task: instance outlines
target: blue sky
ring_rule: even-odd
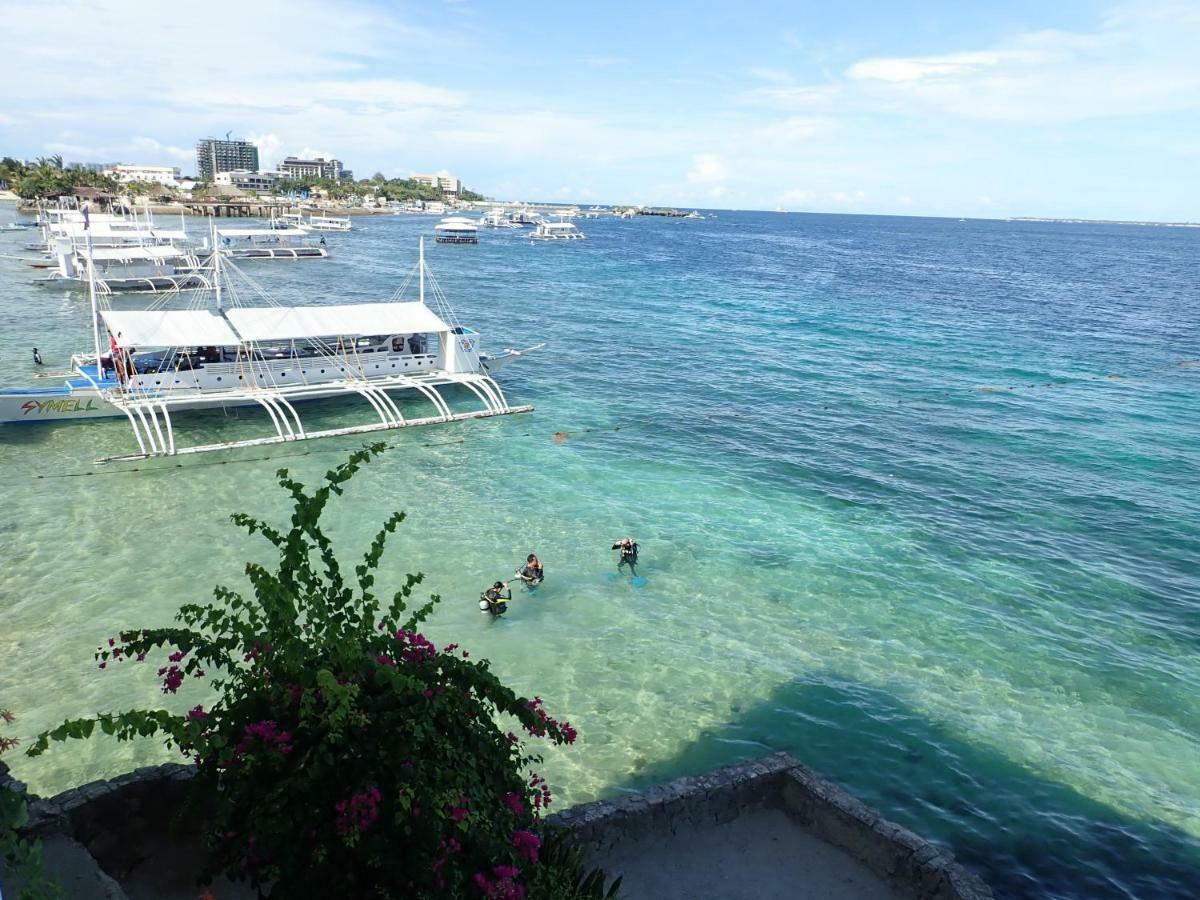
[[[1165,0],[1134,2],[757,2],[501,2],[425,0],[418,4],[304,0],[259,4],[214,0],[177,7],[149,0],[5,0],[6,74],[0,100],[0,153],[28,157],[61,152],[68,160],[167,163],[193,169],[196,138],[231,131],[259,142],[265,166],[289,154],[334,154],[360,176],[449,170],[477,190],[503,198],[932,215],[1029,215],[1176,220],[1200,220],[1200,3]]]

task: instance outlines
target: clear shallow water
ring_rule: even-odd
[[[1193,897],[1200,882],[1200,384],[1200,233],[1195,230],[721,212],[717,220],[582,221],[587,242],[536,246],[512,234],[484,233],[478,247],[430,247],[430,262],[464,322],[475,323],[490,347],[549,342],[547,350],[504,373],[510,400],[536,404],[535,414],[398,434],[332,514],[345,553],[358,552],[390,509],[410,512],[385,564],[397,573],[419,568],[445,600],[430,630],[487,658],[518,690],[539,694],[580,728],[580,743],[545,762],[562,802],[579,802],[772,750],[788,750],[901,822],[950,846],[1005,896]],[[116,422],[1,434],[0,694],[30,734],[69,715],[160,700],[151,679],[136,671],[96,672],[90,652],[117,627],[167,621],[181,601],[206,596],[215,582],[238,583],[242,562],[263,552],[228,525],[229,511],[284,512],[272,473],[282,464],[312,481],[357,443],[353,440],[174,462],[94,470],[93,457],[132,449],[127,427]],[[365,219],[351,236],[330,236],[331,260],[244,266],[279,297],[382,299],[400,282],[436,219]],[[0,383],[28,384],[33,344],[55,368],[87,340],[84,296],[34,287],[20,264],[0,258]],[[162,757],[161,748],[90,741],[14,765],[42,793]],[[547,563],[548,583],[494,624],[474,608],[480,587],[508,573],[531,548]],[[630,532],[641,541],[643,587],[615,575],[611,540]],[[229,436],[261,433],[262,421],[208,419]],[[17,253],[23,237],[0,235],[0,253]]]

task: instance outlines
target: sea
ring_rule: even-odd
[[[523,231],[482,231],[478,246],[430,243],[435,216],[357,217],[353,233],[327,235],[328,261],[244,262],[239,298],[301,303],[386,300],[404,283],[424,234],[430,267],[460,321],[478,328],[484,349],[542,347],[508,368],[500,379],[510,402],[534,404],[534,413],[399,431],[327,514],[344,559],[359,555],[389,512],[408,513],[383,561],[384,582],[422,571],[421,591],[442,597],[427,630],[439,642],[455,641],[581,732],[574,747],[545,749],[543,766],[561,806],[620,794],[731,762],[785,750],[898,822],[947,847],[1005,898],[1196,898],[1200,885],[1200,228],[714,211],[702,219],[579,220],[586,241],[533,243]],[[62,426],[0,427],[0,703],[18,717],[9,733],[28,738],[68,717],[145,705],[184,708],[207,699],[203,682],[164,698],[151,671],[132,666],[98,671],[92,652],[118,629],[168,623],[181,603],[208,599],[215,584],[244,587],[244,562],[270,560],[264,542],[238,532],[228,517],[238,510],[281,522],[289,509],[275,474],[282,467],[311,485],[365,440],[362,436],[135,463],[96,465],[93,460],[136,449],[128,424],[118,419]],[[32,384],[34,345],[53,371],[90,346],[86,293],[34,284],[35,272],[19,261],[26,234],[0,234],[0,385]],[[5,760],[42,795],[170,757],[159,743],[93,739]],[[536,592],[518,588],[508,615],[497,621],[477,610],[480,589],[511,574],[530,551],[539,554],[548,575]],[[251,438],[271,430],[262,412],[203,413],[179,424],[180,441]],[[302,410],[310,427],[371,422],[366,404],[324,404]],[[637,572],[618,571],[612,542],[628,534],[641,545]]]

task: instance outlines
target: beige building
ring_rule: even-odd
[[[445,196],[457,197],[461,191],[462,185],[461,180],[448,174],[444,175],[412,174],[409,180],[440,189]]]
[[[150,182],[159,183],[168,187],[177,187],[180,177],[180,167],[175,167],[123,164],[116,164],[104,169],[101,174],[114,178],[121,183],[142,182]]]

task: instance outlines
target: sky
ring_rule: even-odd
[[[170,164],[195,171],[195,140],[227,133],[256,141],[264,168],[288,155],[337,157],[359,177],[450,171],[473,189],[498,198],[691,207],[956,216],[1036,216],[1181,221],[1200,219],[1200,1],[891,0],[759,2],[424,0],[420,3],[311,0],[253,3],[218,0],[176,5],[154,0],[0,0],[5,75],[0,86],[0,154],[28,158],[59,153],[69,161]]]

